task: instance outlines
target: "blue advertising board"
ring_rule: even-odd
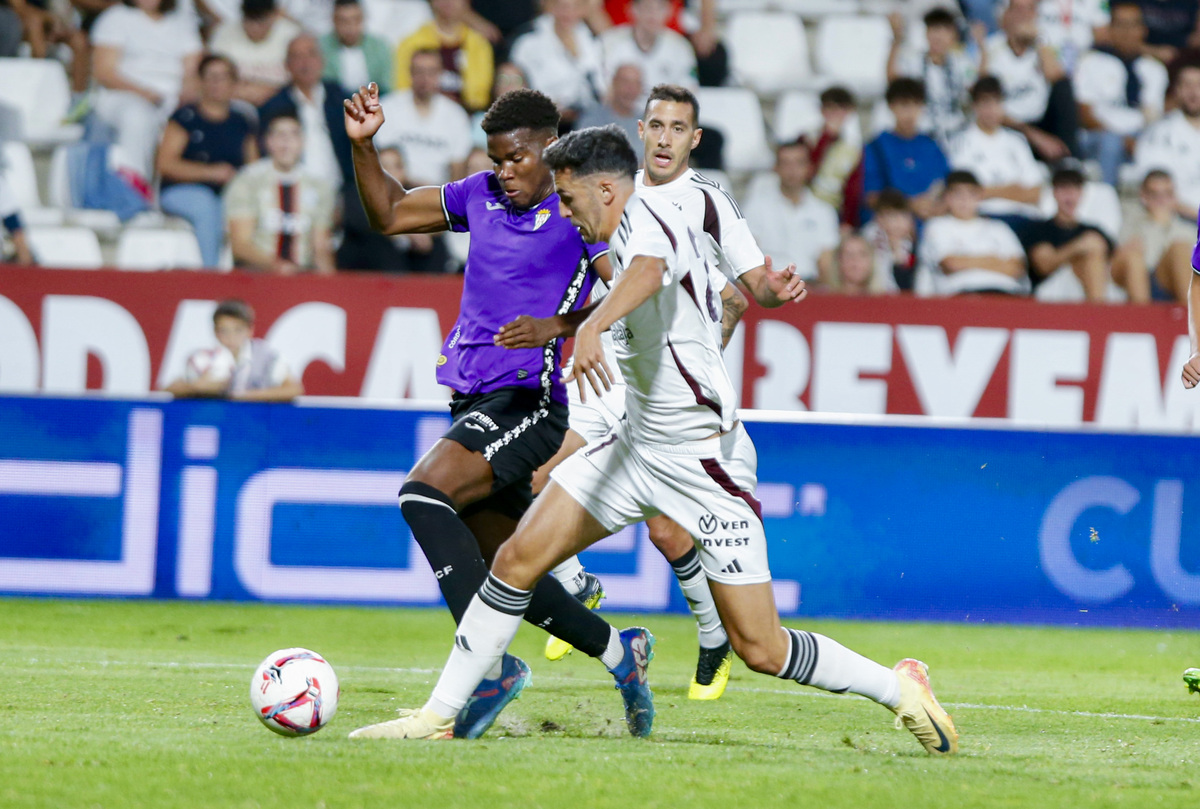
[[[1200,626],[1200,529],[1182,517],[1200,504],[1200,437],[899,425],[766,420],[771,414],[746,415],[759,455],[759,479],[777,600],[782,614],[874,619],[1031,622],[1088,625]],[[435,580],[399,513],[395,497],[407,470],[449,425],[446,411],[239,404],[216,401],[144,401],[0,397],[0,593],[422,605],[440,602]],[[582,555],[585,564],[604,579],[610,608],[686,612],[669,567],[637,526],[604,541]]]

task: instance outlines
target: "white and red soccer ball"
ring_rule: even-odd
[[[332,667],[321,656],[310,650],[302,648],[290,648],[274,652],[259,665],[253,676],[250,688],[250,697],[256,716],[271,730],[284,736],[300,736],[312,734],[327,724],[336,714],[340,690],[337,677]]]

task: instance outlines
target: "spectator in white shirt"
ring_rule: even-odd
[[[261,105],[281,88],[289,80],[285,64],[289,43],[303,30],[296,22],[286,18],[276,5],[275,0],[242,0],[242,20],[224,22],[214,32],[211,43],[212,52],[227,56],[236,66],[239,79],[234,97],[256,106]]]
[[[1053,47],[1067,72],[1073,73],[1082,55],[1092,48],[1094,43],[1106,41],[1108,37],[1109,11],[1109,0],[1040,0],[1037,10],[1042,41]]]
[[[1111,46],[1101,46],[1085,54],[1079,63],[1074,79],[1074,87],[1080,115],[1080,146],[1085,157],[1099,160],[1105,182],[1117,186],[1120,166],[1132,150],[1133,141],[1146,126],[1162,116],[1168,77],[1166,68],[1153,57],[1144,55],[1146,34],[1141,8],[1134,2],[1119,2],[1112,7]]]
[[[936,7],[924,15],[926,48],[921,52],[904,51],[906,20],[903,14],[896,12],[891,15],[893,41],[887,64],[887,78],[889,82],[902,76],[923,80],[926,93],[926,114],[932,129],[931,134],[944,145],[955,134],[963,129],[967,123],[964,108],[967,102],[969,89],[977,77],[987,72],[987,51],[982,46],[982,27],[973,28],[982,61],[977,65],[961,46],[958,27],[958,17],[945,7]]]
[[[920,266],[916,287],[919,295],[950,296],[965,293],[1003,293],[1026,296],[1030,290],[1022,246],[1008,225],[998,220],[979,216],[978,209],[983,193],[977,179],[968,171],[953,171],[947,176],[944,195],[949,214],[926,221],[919,252]]]
[[[812,174],[810,148],[804,141],[781,145],[777,151],[774,170],[777,180],[764,182],[751,191],[745,203],[746,220],[764,253],[772,257],[777,267],[795,263],[797,276],[807,279],[822,279],[828,284],[832,278],[833,249],[837,246],[839,238],[838,215],[832,206],[816,197],[808,187]]]
[[[1190,280],[1194,273],[1191,263],[1196,227],[1181,217],[1177,210],[1178,204],[1174,185],[1169,174],[1161,170],[1151,170],[1142,181],[1139,197],[1139,206],[1123,222],[1118,248],[1114,257],[1112,273],[1115,281],[1127,289],[1131,303],[1144,302],[1149,299],[1186,303]]]
[[[1001,19],[1002,30],[987,39],[989,71],[1000,80],[1005,93],[1006,125],[1021,132],[1039,157],[1048,161],[1055,161],[1077,152],[1078,115],[1071,83],[1052,47],[1039,39],[1037,0],[1011,0]]]
[[[1173,91],[1176,109],[1146,129],[1138,139],[1134,154],[1136,173],[1144,177],[1151,169],[1160,169],[1172,176],[1179,199],[1179,213],[1195,222],[1200,204],[1200,63],[1190,62],[1175,68]]]
[[[983,76],[971,89],[974,122],[952,141],[949,153],[950,162],[953,168],[970,172],[980,181],[982,194],[979,209],[982,214],[1003,219],[1010,217],[1036,217],[1040,215],[1038,204],[1042,193],[1043,176],[1026,139],[1019,132],[1002,126],[1004,118],[1003,93],[999,80],[992,76]]]
[[[472,146],[469,116],[460,105],[438,91],[443,66],[439,52],[419,49],[411,55],[411,89],[392,92],[380,100],[385,120],[376,138],[380,147],[397,147],[405,157],[408,180],[416,186],[442,184],[465,177],[465,163]]]
[[[583,20],[587,10],[584,0],[543,0],[543,6],[546,12],[535,20],[531,30],[516,39],[510,52],[510,60],[518,65],[529,79],[531,87],[549,96],[558,106],[565,122],[573,122],[580,115],[599,104],[604,95],[603,48]]]
[[[133,166],[146,179],[152,178],[153,158],[165,123],[180,101],[191,102],[198,96],[198,67],[203,47],[197,31],[182,16],[175,13],[175,0],[128,0],[128,4],[115,4],[100,15],[91,31],[93,46],[93,75],[98,86],[94,107],[96,117],[116,130],[116,140]]]
[[[698,88],[696,56],[691,44],[681,35],[667,28],[666,23],[671,11],[669,0],[632,0],[630,11],[632,23],[615,27],[604,33],[602,37],[605,63],[610,71],[623,64],[636,64],[641,68],[644,87],[649,88],[662,84],[678,85],[693,90]],[[639,100],[639,107],[644,103],[644,98]]]

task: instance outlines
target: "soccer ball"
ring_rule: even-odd
[[[253,676],[250,688],[250,698],[256,716],[271,730],[284,736],[301,736],[314,733],[327,724],[335,715],[340,691],[337,677],[332,667],[321,656],[310,650],[302,648],[288,648],[271,653],[258,667]]]

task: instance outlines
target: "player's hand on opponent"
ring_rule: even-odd
[[[1200,381],[1200,351],[1192,354],[1188,361],[1184,365],[1182,373],[1182,379],[1184,387],[1188,389],[1195,388]]]
[[[522,315],[513,321],[501,327],[494,337],[494,343],[507,349],[538,348],[555,339],[562,336],[556,322],[556,318],[534,318],[528,315]]]
[[[785,302],[790,300],[801,301],[807,296],[807,288],[804,280],[795,274],[795,264],[789,264],[782,270],[776,272],[773,268],[773,260],[767,255],[764,262],[765,272],[768,288],[780,301]]]
[[[613,375],[606,362],[600,337],[601,332],[586,322],[577,330],[571,370],[564,377],[564,382],[575,381],[578,387],[581,402],[586,402],[585,379],[599,397],[611,389]]]
[[[375,82],[370,82],[367,86],[361,87],[351,98],[343,100],[346,132],[352,141],[368,141],[374,136],[384,122],[384,115],[379,100],[379,88]]]

